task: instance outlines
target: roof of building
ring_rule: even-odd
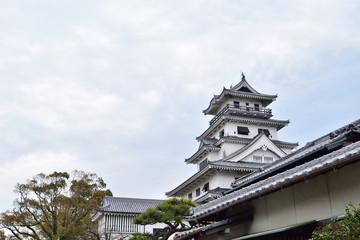
[[[201,135],[196,138],[199,142],[200,141],[205,138],[208,138],[209,135],[219,130],[224,124],[228,122],[232,122],[244,124],[253,124],[261,126],[265,126],[276,127],[277,131],[284,127],[288,125],[290,121],[288,120],[265,119],[262,119],[247,117],[231,115],[223,115],[220,117],[204,131]]]
[[[209,114],[213,115],[216,113],[224,98],[231,96],[232,97],[237,97],[251,99],[257,99],[262,101],[263,102],[263,106],[265,107],[277,98],[277,95],[273,95],[263,94],[258,92],[253,88],[250,85],[246,80],[244,75],[243,74],[242,80],[236,85],[235,86],[228,89],[224,87],[222,93],[218,95],[215,95],[211,100],[209,105],[207,109],[203,110],[204,115],[205,114]]]
[[[257,171],[251,174],[247,175],[242,178],[237,179],[231,186],[237,186],[241,187],[242,184],[248,184],[262,176],[264,176],[269,173],[279,168],[287,165],[318,151],[323,148],[327,147],[329,143],[335,142],[343,137],[347,134],[352,131],[360,131],[360,119],[352,123],[340,128],[313,141],[309,142],[303,147],[278,160],[273,163],[266,165]]]
[[[153,208],[157,205],[163,201],[164,200],[150,199],[126,198],[120,197],[119,197],[105,196],[103,200],[102,205],[98,207],[97,211],[102,212],[111,212],[122,213],[137,214],[144,212],[145,210],[149,208]]]
[[[197,151],[190,157],[186,159],[185,160],[186,163],[197,163],[200,159],[206,155],[207,151],[219,151],[220,149],[220,145],[225,142],[234,143],[238,143],[242,144],[247,145],[253,142],[253,138],[243,138],[235,136],[222,136],[218,139],[214,138],[206,138],[201,140],[202,143]],[[268,139],[273,143],[279,148],[286,148],[293,149],[297,147],[299,143],[294,143],[276,140]]]
[[[278,189],[285,187],[300,180],[320,174],[325,171],[328,171],[336,167],[349,162],[356,158],[360,158],[360,141],[354,142],[351,141],[347,142],[346,135],[356,132],[358,138],[359,138],[358,134],[360,133],[360,120],[358,120],[350,124],[309,143],[304,147],[271,165],[263,167],[269,172],[275,171],[276,167],[286,163],[286,162],[299,160],[306,157],[309,153],[325,146],[331,147],[338,143],[349,144],[343,147],[299,165],[285,170],[281,172],[258,181],[256,180],[256,176],[263,172],[256,172],[243,179],[239,180],[239,182],[248,181],[254,178],[254,182],[230,193],[224,196],[204,204],[192,209],[192,216],[198,219],[204,218],[204,217],[218,212],[235,204],[245,201],[247,201]]]
[[[177,196],[180,192],[184,192],[186,190],[191,186],[196,183],[196,181],[201,179],[202,180],[207,178],[211,176],[216,172],[225,170],[226,171],[236,171],[251,172],[256,170],[260,168],[264,165],[263,163],[241,162],[234,162],[218,160],[219,161],[209,161],[207,165],[201,170],[197,172],[174,189],[166,193],[167,196]]]
[[[256,171],[263,167],[264,167],[265,163],[259,163],[240,161],[233,161],[233,159],[242,154],[247,150],[253,146],[261,137],[267,138],[271,143],[271,141],[263,131],[256,136],[248,142],[248,144],[238,150],[219,160],[215,161],[209,161],[207,166],[201,170],[196,173],[191,177],[174,189],[166,193],[167,196],[173,196],[186,190],[183,190],[189,188],[190,184],[194,184],[192,182],[198,179],[204,179],[207,175],[212,174],[218,170],[223,170],[240,171],[251,172]],[[190,158],[186,160],[190,163],[199,156],[202,156],[205,151],[203,146],[202,148]],[[278,150],[282,152],[285,156],[285,153],[279,148]],[[275,148],[277,147],[273,141]]]

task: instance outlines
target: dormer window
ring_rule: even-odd
[[[209,182],[205,184],[204,185],[202,189],[203,192],[207,192],[209,189]]]
[[[263,162],[262,161],[262,156],[254,155],[253,156],[253,161],[259,163]]]
[[[273,158],[274,157],[264,156],[264,161],[265,163],[269,163],[273,162]]]
[[[196,190],[196,197],[200,196],[200,188],[199,188],[197,189]]]
[[[219,132],[219,137],[223,137],[224,135],[224,129]]]
[[[270,133],[268,129],[260,129],[259,127],[258,131],[259,135],[260,133],[264,133],[268,138],[270,135]]]
[[[241,102],[237,101],[232,102],[234,103],[234,107],[236,108],[240,108],[240,103]]]
[[[200,171],[204,169],[207,165],[208,163],[208,159],[206,159],[202,161],[199,165],[199,169]]]
[[[246,127],[238,126],[237,129],[237,133],[243,135],[248,135],[249,134],[249,130],[248,127]]]

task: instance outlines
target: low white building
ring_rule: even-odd
[[[144,225],[133,224],[133,219],[138,216],[148,208],[153,208],[157,205],[161,203],[163,200],[146,199],[128,198],[105,196],[101,206],[97,210],[91,219],[98,222],[98,233],[102,239],[108,240],[113,239],[127,239],[134,233],[152,233],[158,229],[162,229],[166,226],[163,224],[148,225],[142,226]]]

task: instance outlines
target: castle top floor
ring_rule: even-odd
[[[272,115],[272,109],[266,108],[270,103],[276,100],[277,95],[273,95],[263,94],[256,91],[246,80],[244,75],[242,75],[242,80],[236,85],[228,89],[224,87],[220,95],[215,95],[211,100],[209,105],[207,109],[203,110],[204,115],[215,115],[214,119],[209,123],[211,124],[217,120],[216,118],[221,116],[223,114],[227,114],[244,116],[248,117],[263,118],[269,119]]]

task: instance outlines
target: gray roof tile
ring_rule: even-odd
[[[254,183],[246,187],[242,188],[222,197],[192,209],[192,215],[195,217],[200,217],[205,214],[213,213],[228,205],[251,199],[253,197],[257,197],[261,194],[264,194],[268,191],[272,191],[276,188],[283,187],[299,178],[313,174],[314,174],[320,170],[327,168],[332,168],[338,164],[342,164],[343,161],[352,157],[360,155],[360,142],[356,142],[340,149],[308,162],[260,181]]]
[[[326,147],[329,143],[333,142],[342,137],[351,131],[356,131],[360,129],[360,119],[349,124],[336,130],[313,141],[309,142],[303,147],[280,159],[274,162],[263,167],[257,172],[247,175],[242,178],[236,180],[231,186],[236,186],[253,180],[260,176],[263,176],[277,168],[278,168],[291,162],[294,162],[317,151],[322,148]]]
[[[130,213],[141,213],[145,211],[145,210],[149,208],[153,208],[157,205],[163,201],[163,200],[148,199],[126,198],[116,197],[106,196],[103,200],[102,206],[100,206],[97,210],[101,212],[109,212]]]

